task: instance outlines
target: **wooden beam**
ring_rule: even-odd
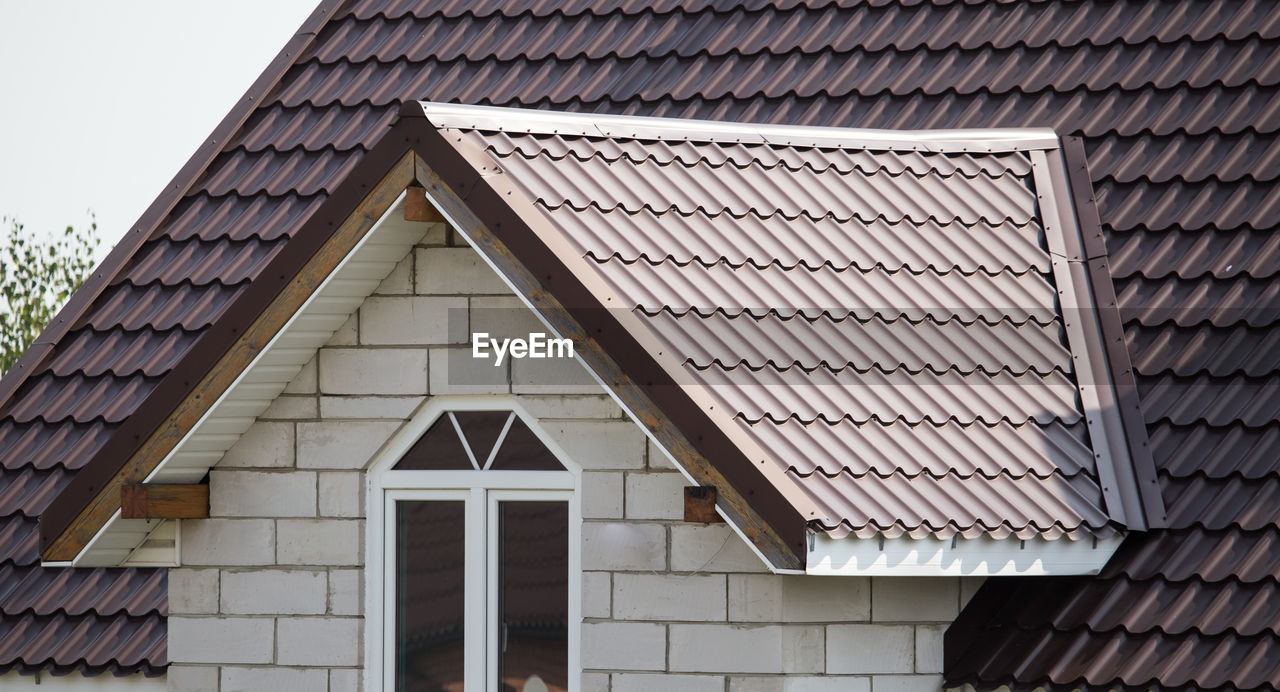
[[[411,185],[406,190],[404,217],[406,221],[434,223],[445,221],[443,215],[428,201],[423,187],[416,185]]]
[[[698,523],[723,523],[723,518],[716,512],[717,490],[714,486],[686,486],[684,490],[684,521]]]
[[[209,486],[205,484],[191,484],[153,485],[132,483],[121,486],[121,517],[128,519],[168,519],[207,518],[209,514]]]
[[[72,561],[121,506],[122,486],[141,483],[182,439],[305,302],[372,227],[413,180],[414,161],[412,152],[406,152],[338,228],[287,286],[245,331],[236,342],[126,463],[95,495],[91,501],[41,554],[46,562]]]

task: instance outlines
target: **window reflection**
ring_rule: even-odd
[[[498,549],[499,577],[498,650],[500,690],[504,692],[564,692],[567,688],[568,640],[568,506],[566,502],[507,501],[499,503]]]
[[[463,501],[397,501],[396,655],[397,689],[403,692],[462,692],[464,676],[464,625],[465,507]]]

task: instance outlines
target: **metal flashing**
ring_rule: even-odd
[[[1049,128],[941,129],[937,130],[885,130],[839,127],[818,127],[587,113],[550,112],[543,110],[430,102],[418,102],[423,116],[439,128],[610,138],[707,142],[765,143],[788,147],[845,148],[962,153],[990,153],[1058,148],[1058,135]],[[414,106],[406,104],[400,112],[418,114]]]
[[[879,540],[840,538],[819,534],[814,537],[807,555],[805,574],[823,576],[958,577],[982,577],[1088,575],[1099,573],[1124,540],[1120,534],[1093,540],[1055,540],[1033,537],[1025,540],[979,536],[972,538],[902,537]]]
[[[1124,443],[1125,432],[1101,330],[1096,314],[1097,307],[1090,280],[1083,267],[1084,252],[1081,231],[1066,185],[1066,167],[1064,159],[1056,152],[1033,152],[1033,172],[1046,233],[1051,238],[1056,235],[1061,238],[1061,255],[1053,259],[1053,274],[1065,320],[1066,331],[1071,348],[1077,386],[1085,405],[1086,417],[1108,514],[1115,522],[1132,529],[1147,529],[1147,520],[1128,448]]]

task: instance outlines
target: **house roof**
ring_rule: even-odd
[[[1069,276],[1068,248],[1083,244],[1071,210],[1057,137],[1045,130],[881,131],[572,114],[425,103],[403,113],[424,117],[457,152],[454,158],[427,155],[425,163],[439,171],[463,163],[472,173],[439,172],[454,194],[522,259],[514,233],[530,234],[559,254],[599,307],[617,313],[606,328],[631,332],[660,370],[634,362],[619,348],[609,355],[633,380],[679,387],[739,453],[703,454],[729,476],[734,465],[755,468],[811,529],[837,536],[1080,538],[1112,537],[1128,516],[1113,477],[1120,472],[1138,487],[1127,446],[1108,446],[1102,420],[1118,413],[1099,404],[1094,385],[1111,388],[1106,367],[1097,383],[1088,363],[1105,358],[1100,329],[1080,330],[1079,323],[1093,319],[1089,287]],[[477,202],[485,185],[523,226],[515,231]],[[747,479],[738,491],[767,504]]]
[[[0,556],[36,592],[54,587],[67,571],[37,567],[36,520],[74,474],[93,462],[124,427],[155,425],[144,403],[155,383],[232,326],[222,319],[231,300],[261,276],[262,258],[285,246],[375,142],[402,102],[421,99],[740,121],[914,129],[937,127],[1047,127],[1083,138],[1129,352],[1170,528],[1131,536],[1100,578],[1015,581],[1033,597],[1007,601],[1003,581],[990,581],[951,632],[947,676],[980,685],[1180,685],[1193,681],[1243,687],[1280,685],[1280,674],[1267,666],[1278,628],[1264,613],[1249,628],[1210,627],[1183,608],[1150,608],[1146,619],[1125,618],[1140,603],[1169,603],[1244,586],[1262,600],[1214,600],[1229,612],[1276,597],[1276,443],[1280,420],[1274,335],[1276,274],[1280,272],[1280,196],[1275,193],[1280,147],[1280,17],[1265,0],[1218,3],[1116,1],[1060,3],[843,2],[418,2],[325,2],[15,369],[0,382],[0,463],[4,469]],[[127,605],[130,616],[109,638],[85,637],[113,621],[99,610],[53,610],[71,634],[53,655],[18,620],[49,618],[6,596],[0,602],[6,633],[0,663],[7,667],[106,666],[126,670],[163,665],[163,646],[147,647],[164,606]],[[188,258],[190,278],[146,269],[145,256]],[[1011,621],[1000,604],[1020,613],[1016,636],[965,636]],[[130,584],[148,581],[136,570],[101,572]],[[1069,604],[1081,618],[1051,618],[1046,608]]]

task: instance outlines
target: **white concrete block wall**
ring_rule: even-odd
[[[812,577],[772,575],[743,541],[724,524],[701,525],[682,522],[684,477],[596,385],[536,382],[519,367],[475,367],[464,383],[448,381],[467,360],[447,360],[465,348],[467,329],[484,328],[497,333],[539,329],[537,321],[502,320],[496,310],[514,304],[506,288],[468,247],[442,247],[448,236],[434,235],[405,259],[229,452],[211,474],[211,519],[182,522],[182,567],[170,571],[170,689],[265,690],[355,690],[361,687],[364,574],[364,469],[380,447],[432,394],[514,394],[584,471],[583,479],[582,692],[655,690],[725,692],[878,692],[939,688],[943,632],[981,580]]]

